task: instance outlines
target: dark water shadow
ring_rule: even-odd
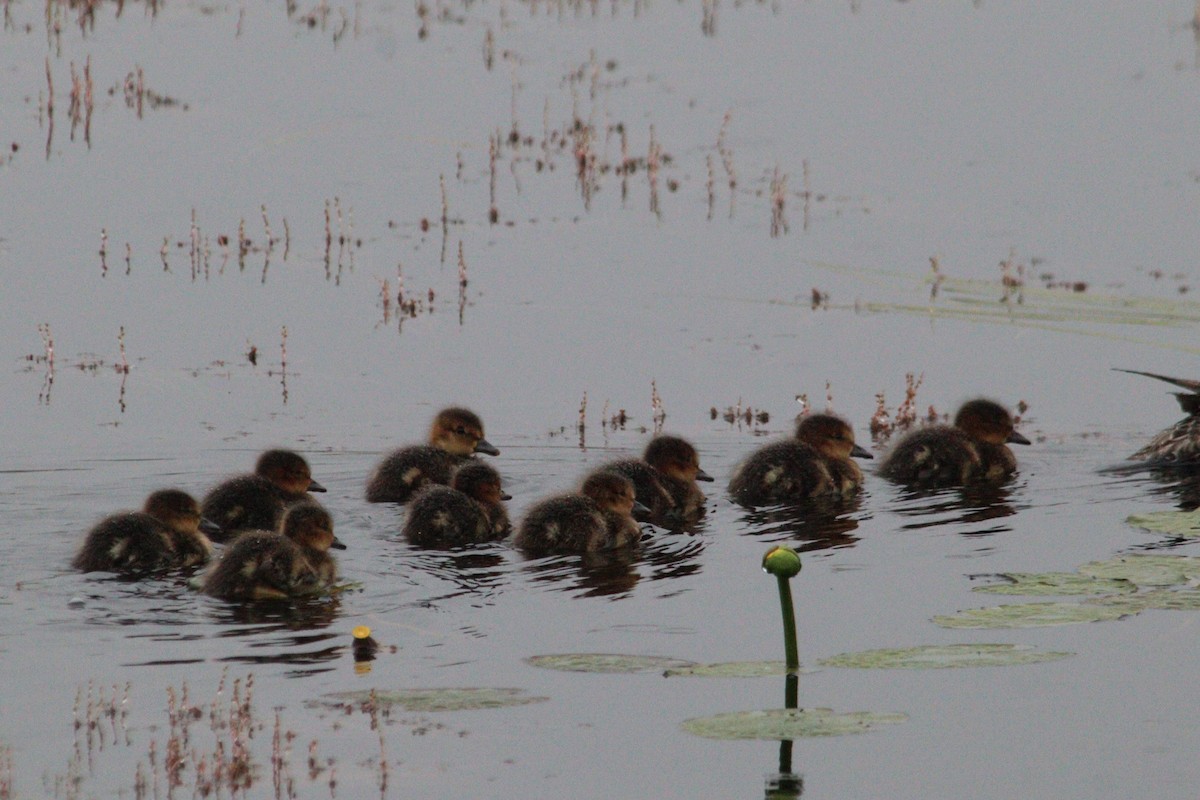
[[[850,498],[823,498],[799,504],[767,507],[754,509],[744,509],[739,517],[743,535],[754,536],[770,542],[794,542],[796,550],[802,552],[851,547],[861,538],[853,534],[861,522],[856,516],[862,505],[861,494]]]
[[[1017,514],[1019,508],[1010,502],[1015,486],[1010,483],[1002,485],[981,485],[930,490],[920,489],[906,489],[902,491],[898,504],[891,510],[903,517],[921,518],[901,525],[901,530],[914,531],[950,525],[969,525],[972,529],[959,531],[963,536],[985,536],[1012,531],[1012,526],[994,522]]]

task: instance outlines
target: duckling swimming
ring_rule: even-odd
[[[221,527],[222,533],[215,541],[228,541],[244,530],[277,530],[287,508],[296,503],[308,500],[308,492],[326,492],[325,488],[312,479],[310,467],[302,456],[290,450],[275,449],[265,451],[259,457],[253,474],[239,476],[226,480],[210,490],[203,500],[201,508],[206,518],[211,519]]]
[[[450,483],[454,469],[477,453],[499,456],[499,451],[485,439],[483,425],[479,417],[468,409],[451,407],[440,411],[432,423],[428,445],[409,446],[392,452],[381,461],[368,481],[366,499],[370,502],[407,502],[418,489],[429,483],[446,485]]]
[[[850,457],[874,458],[870,453],[855,443],[853,429],[846,421],[832,414],[811,414],[801,417],[797,424],[795,438],[769,444],[752,454],[736,468],[729,484],[729,491],[733,500],[745,507],[799,502],[827,495],[849,496],[857,491],[862,481],[862,471]]]
[[[1007,409],[995,402],[984,399],[975,399],[964,404],[955,415],[953,426],[936,425],[916,430],[900,440],[880,465],[879,474],[892,481],[922,488],[934,488],[982,483],[1000,484],[1017,471],[1016,458],[1005,443],[1030,444],[1029,440],[1014,429],[1014,423]]]
[[[647,444],[641,460],[629,459],[602,465],[598,471],[611,471],[625,476],[634,484],[637,501],[649,509],[646,519],[662,527],[675,528],[697,520],[704,512],[705,495],[697,485],[697,480],[710,482],[714,479],[700,467],[698,452],[686,439],[669,435],[659,435]]]
[[[1200,381],[1174,378],[1152,373],[1121,369],[1120,371],[1155,378],[1189,390],[1188,392],[1173,392],[1181,408],[1188,416],[1156,435],[1149,444],[1129,456],[1129,460],[1143,461],[1155,466],[1200,466]]]
[[[206,533],[219,533],[219,527],[201,516],[200,505],[186,492],[176,489],[154,491],[146,500],[142,511],[117,513],[102,520],[91,529],[72,563],[75,568],[84,571],[107,571],[130,574],[140,574],[196,565],[205,563],[211,554],[212,545]]]
[[[282,524],[282,533],[267,531],[248,531],[238,537],[205,576],[202,589],[204,593],[224,599],[280,599],[321,593],[329,588],[336,579],[336,562],[329,553],[330,549],[345,549],[345,545],[334,535],[332,518],[323,507],[313,501],[295,504],[286,512]]]
[[[541,501],[528,511],[514,540],[516,547],[533,552],[594,552],[624,547],[635,543],[641,538],[641,531],[633,516],[635,510],[646,510],[635,500],[635,487],[629,479],[614,472],[596,472],[586,478],[577,494],[564,494]]]
[[[485,463],[471,461],[460,466],[454,473],[450,486],[430,484],[421,489],[413,498],[403,532],[409,541],[420,546],[433,547],[461,546],[499,540],[507,536],[511,528],[503,502],[512,498],[501,489],[501,477],[497,471]]]

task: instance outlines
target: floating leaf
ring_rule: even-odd
[[[1200,512],[1192,511],[1162,511],[1128,516],[1126,520],[1128,524],[1151,531],[1165,533],[1175,537],[1188,538],[1200,537]]]
[[[1016,665],[1045,662],[1070,657],[1074,653],[1039,651],[1027,645],[1003,644],[956,644],[952,645],[930,645],[907,648],[874,650],[841,654],[819,661],[822,666],[856,668],[918,669]]]
[[[1118,619],[1128,614],[1137,612],[1110,606],[1064,603],[1035,603],[1031,604],[1014,604],[964,610],[952,615],[941,615],[933,618],[933,622],[944,627],[978,629],[1019,628],[1061,625]]]
[[[361,690],[330,693],[315,703],[339,709],[369,711],[372,701],[380,710],[396,706],[410,712],[430,712],[489,709],[523,705],[546,701],[547,697],[525,695],[524,690],[516,688],[441,688],[398,690]]]
[[[660,672],[671,669],[679,669],[696,666],[695,662],[667,657],[619,654],[582,653],[574,654],[539,655],[526,658],[525,662],[533,666],[549,669],[574,672],[609,673],[619,673]]]
[[[688,666],[668,669],[663,674],[667,677],[678,676],[701,677],[747,678],[775,676],[785,675],[787,671],[786,663],[782,661],[755,661],[751,662],[728,662],[708,664],[696,664]]]
[[[740,739],[783,740],[800,738],[837,736],[867,732],[881,725],[899,723],[907,720],[907,715],[896,713],[853,712],[840,714],[826,708],[807,709],[775,709],[763,711],[737,712],[687,720],[682,724],[683,730],[698,736],[714,739]]]
[[[1200,589],[1160,589],[1130,596],[1097,598],[1090,602],[1125,610],[1131,614],[1148,609],[1171,610],[1200,610]]]
[[[1092,595],[1126,593],[1134,593],[1137,589],[1136,585],[1127,580],[1112,578],[1100,578],[1076,573],[1056,572],[1045,573],[1001,573],[996,576],[1006,582],[974,587],[975,592],[1011,595],[1054,595],[1058,596],[1073,595]]]
[[[1092,577],[1127,580],[1141,587],[1152,587],[1167,586],[1185,583],[1191,575],[1200,575],[1200,558],[1184,556],[1140,555],[1126,555],[1100,562],[1091,562],[1080,567],[1078,572]]]

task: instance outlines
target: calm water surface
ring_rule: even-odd
[[[1192,504],[1176,485],[1150,476],[1100,473],[1179,416],[1163,385],[1108,370],[1117,365],[1197,378],[1200,71],[1189,3],[1103,3],[1082,12],[1038,3],[548,3],[322,4],[100,4],[80,21],[81,7],[8,2],[0,56],[0,331],[9,367],[0,386],[0,512],[8,530],[0,550],[0,748],[10,748],[14,797],[127,795],[168,731],[168,686],[203,704],[253,675],[255,797],[271,794],[274,720],[295,733],[289,766],[297,796],[758,797],[779,767],[777,743],[703,741],[679,730],[688,717],[780,706],[783,682],[554,673],[524,663],[538,653],[615,652],[709,661],[780,658],[775,585],[758,567],[769,543],[789,542],[806,553],[795,591],[804,664],[844,651],[931,643],[1012,642],[1077,653],[1066,661],[1003,669],[895,673],[825,669],[801,676],[801,705],[908,714],[909,722],[863,736],[796,742],[793,763],[807,797],[1191,797],[1200,774],[1190,682],[1198,653],[1191,613],[1155,611],[1117,622],[1022,631],[949,631],[930,617],[984,604],[970,577],[1001,571],[1065,570],[1121,552],[1193,552],[1126,524],[1128,515]],[[421,438],[435,409],[452,401],[478,409],[496,446],[514,516],[600,462],[638,452],[650,435],[652,385],[662,399],[668,429],[694,440],[715,483],[705,523],[689,534],[652,531],[638,556],[626,560],[528,559],[502,544],[467,552],[416,551],[396,538],[404,511],[362,501],[364,479],[383,451]],[[167,484],[202,491],[276,444],[306,453],[348,549],[339,561],[355,592],[286,609],[241,608],[194,595],[183,580],[131,583],[69,571],[69,559],[91,523]],[[721,491],[732,467],[754,446],[787,433],[799,393],[852,419],[862,442],[880,391],[894,410],[909,372],[923,375],[917,403],[947,412],[975,393],[1027,404],[1020,476],[997,497],[913,496],[870,476],[859,502],[823,519],[741,511]],[[312,705],[324,694],[353,688],[515,687],[547,701],[492,712],[394,713],[378,732],[367,717]],[[349,631],[364,623],[386,648],[366,675],[354,671]],[[87,698],[116,692],[128,715],[87,730]],[[739,428],[709,414],[739,404],[770,412],[767,424]],[[193,724],[193,746],[212,752],[208,718]],[[633,419],[620,431],[600,424],[623,407]],[[72,73],[82,110],[72,124]],[[586,438],[575,429],[586,392]],[[930,257],[945,277],[932,293]]]

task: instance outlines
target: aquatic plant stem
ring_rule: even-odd
[[[794,674],[799,670],[799,661],[794,608],[789,581],[801,570],[801,562],[797,553],[790,548],[778,546],[768,551],[764,556],[762,564],[764,570],[776,576],[778,585],[783,620],[786,666],[788,672]]]

